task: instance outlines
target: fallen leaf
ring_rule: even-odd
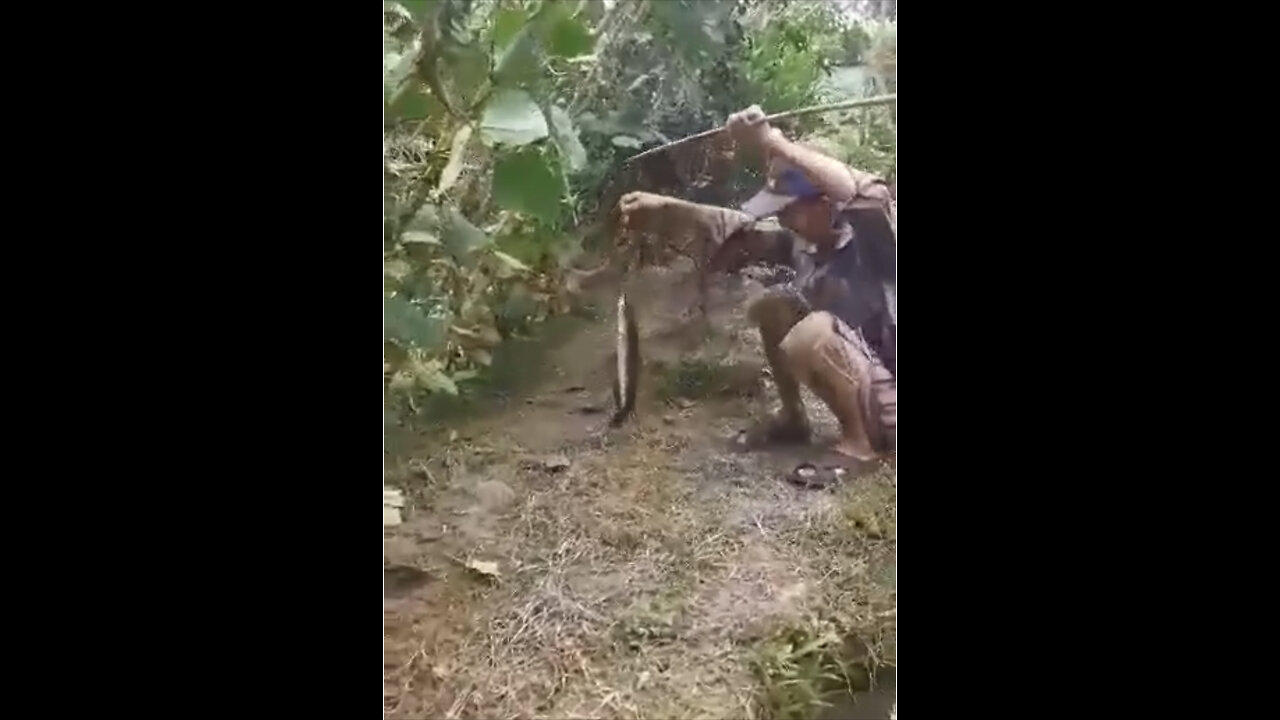
[[[384,518],[383,523],[384,527],[389,527],[398,526],[402,521],[400,510],[394,507],[389,507],[384,505]]]
[[[498,562],[471,560],[466,563],[467,568],[479,574],[496,579],[500,578]]]
[[[442,194],[451,188],[456,182],[461,174],[465,163],[467,152],[467,146],[471,138],[473,130],[472,125],[463,125],[455,134],[452,140],[449,159],[439,178],[439,182],[435,191],[436,196]]]
[[[401,237],[402,241],[408,243],[422,243],[432,245],[440,245],[441,243],[438,237],[430,233],[421,231],[405,231]]]

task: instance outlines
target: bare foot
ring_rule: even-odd
[[[866,442],[856,443],[846,439],[842,439],[830,447],[830,452],[850,458],[855,461],[867,462],[874,461],[878,456]]]

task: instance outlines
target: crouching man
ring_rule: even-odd
[[[737,211],[700,205],[648,193],[630,193],[619,201],[624,223],[637,215],[654,213],[702,225],[718,246],[710,268],[731,271],[760,260],[789,265],[796,273],[793,282],[772,288],[749,308],[749,318],[758,326],[781,403],[781,410],[767,421],[741,433],[736,441],[745,448],[807,443],[812,433],[799,388],[804,385],[826,404],[841,424],[841,436],[819,459],[796,468],[792,478],[805,484],[823,484],[893,451],[896,446],[896,206],[883,179],[856,170],[808,145],[789,141],[781,131],[763,122],[764,113],[755,106],[730,116],[727,126],[739,144],[750,144],[763,151],[768,163],[767,185]],[[758,232],[754,221],[773,216],[791,234]]]

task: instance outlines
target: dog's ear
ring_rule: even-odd
[[[740,228],[722,241],[716,248],[708,264],[707,272],[720,272],[735,273],[750,263],[750,246],[752,242],[751,235],[756,231],[749,228]]]
[[[791,268],[794,251],[796,250],[794,234],[784,229],[778,228],[765,231],[758,231],[763,237],[761,241],[762,246],[767,247],[766,263]]]

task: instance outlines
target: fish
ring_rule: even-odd
[[[618,427],[634,412],[637,394],[637,383],[640,363],[639,342],[639,333],[633,310],[626,298],[625,292],[620,292],[617,303],[616,324],[616,362],[613,383],[613,394],[615,411],[610,421],[611,427]]]

